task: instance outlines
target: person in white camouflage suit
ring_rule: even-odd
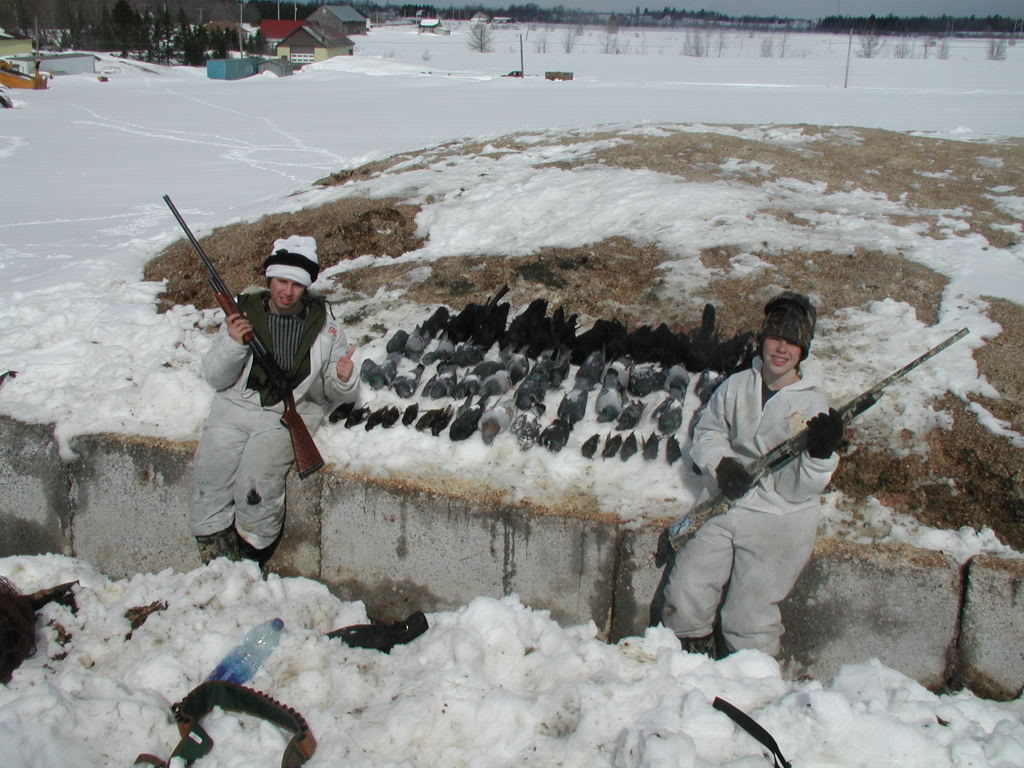
[[[234,559],[244,556],[265,563],[282,532],[285,510],[285,480],[294,458],[288,429],[281,423],[283,404],[243,339],[251,331],[263,341],[292,387],[296,408],[311,434],[335,405],[356,399],[358,382],[345,333],[322,298],[308,293],[319,272],[316,242],[312,237],[293,236],[277,240],[263,265],[268,287],[246,290],[236,300],[241,313],[230,316],[201,362],[204,379],[217,390],[196,452],[194,485],[191,501],[191,528],[204,563],[222,555]]]
[[[677,553],[666,588],[663,621],[680,639],[684,649],[720,657],[738,649],[753,648],[776,656],[784,630],[778,604],[788,595],[813,550],[820,513],[819,497],[839,463],[835,451],[843,438],[843,420],[816,388],[818,378],[807,358],[816,325],[816,311],[807,296],[785,291],[765,305],[763,322],[757,337],[760,353],[749,369],[731,375],[715,392],[695,429],[690,455],[695,466],[709,481],[708,494],[717,489],[734,501],[727,512],[709,519]],[[787,465],[754,482],[746,468],[753,461],[805,428],[809,430],[806,450]],[[726,647],[719,647],[713,629],[720,603],[720,636]]]

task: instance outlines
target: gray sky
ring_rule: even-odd
[[[672,0],[648,0],[644,2],[625,0],[539,0],[538,5],[550,7],[560,4],[573,8],[613,11],[627,11],[636,8],[662,9],[667,6],[679,9],[715,11],[732,15],[779,16],[814,19],[832,15],[859,16],[875,15],[884,16],[891,14],[899,16],[979,16],[998,15],[1014,18],[1024,18],[1024,0]]]

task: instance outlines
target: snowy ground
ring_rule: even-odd
[[[0,558],[0,571],[28,591],[77,579],[78,615],[61,606],[46,606],[37,627],[38,650],[0,690],[0,753],[6,765],[40,768],[129,765],[140,751],[166,757],[179,740],[168,707],[198,685],[247,629],[278,615],[286,622],[282,642],[250,684],[303,714],[319,744],[309,768],[468,768],[481,765],[592,768],[761,768],[772,763],[761,746],[710,705],[717,695],[749,713],[775,737],[785,758],[800,767],[1011,768],[1024,764],[1024,702],[993,703],[964,692],[939,696],[872,659],[843,668],[832,681],[786,681],[774,660],[756,651],[743,651],[718,662],[680,651],[675,637],[662,627],[612,645],[600,641],[592,624],[562,629],[544,612],[525,608],[514,598],[479,598],[457,611],[428,615],[429,630],[409,645],[397,647],[389,654],[347,647],[323,634],[367,619],[360,604],[338,602],[321,584],[303,579],[260,578],[255,565],[220,562],[183,574],[165,572],[112,582],[83,563],[58,556]],[[199,767],[277,767],[288,732],[247,716],[216,711],[202,721],[216,745]],[[124,612],[161,601],[168,604],[133,631]]]
[[[572,54],[557,52],[562,30],[548,30],[548,53],[536,51],[541,30],[502,29],[492,54],[470,53],[460,30],[445,38],[385,28],[357,40],[357,55],[309,67],[293,77],[217,83],[200,71],[103,59],[108,83],[84,76],[57,78],[46,92],[13,92],[16,110],[0,110],[0,174],[6,191],[0,222],[0,369],[20,372],[0,388],[0,414],[53,424],[68,457],[73,436],[99,431],[195,438],[211,396],[197,369],[215,314],[187,307],[158,315],[154,300],[161,286],[141,282],[142,265],[180,234],[159,196],[169,193],[199,236],[221,225],[349,194],[436,195],[422,216],[424,266],[475,249],[525,253],[537,247],[640,234],[678,249],[682,264],[706,235],[707,218],[757,207],[757,193],[674,183],[655,174],[587,170],[558,175],[543,163],[587,149],[556,140],[605,125],[745,124],[776,141],[801,141],[800,132],[772,130],[772,124],[858,125],[979,142],[1024,133],[1024,52],[1011,46],[1005,61],[988,61],[983,41],[952,41],[951,57],[851,59],[846,89],[846,38],[789,35],[784,56],[762,57],[759,37],[730,37],[706,59],[682,56],[685,34],[623,31],[620,55],[604,54],[604,31],[590,30]],[[456,613],[431,615],[432,631],[390,656],[344,649],[320,634],[365,618],[361,605],[340,603],[313,581],[258,577],[241,564],[110,582],[82,563],[54,556],[0,560],[0,572],[28,591],[77,577],[82,583],[78,617],[52,606],[43,613],[73,633],[62,659],[54,627],[46,628],[38,652],[0,693],[0,754],[12,766],[125,765],[141,750],[167,754],[176,738],[165,708],[193,687],[244,629],[279,613],[289,628],[282,646],[254,684],[305,714],[322,747],[310,765],[586,765],[633,766],[764,765],[758,746],[709,707],[715,694],[755,712],[796,765],[1015,766],[1024,763],[1021,702],[998,706],[963,694],[939,697],[868,660],[828,682],[787,683],[769,658],[746,652],[715,664],[681,653],[663,630],[611,646],[596,641],[593,626],[564,629],[513,599],[476,601]],[[925,396],[986,391],[969,351],[997,332],[977,296],[992,293],[1021,303],[1020,249],[988,249],[966,237],[943,244],[883,220],[898,204],[852,196],[830,201],[837,244],[850,235],[894,241],[954,279],[935,327],[926,328],[896,302],[852,310],[834,330],[876,342],[851,349],[850,369],[828,382],[838,401],[965,325],[973,335],[917,374],[899,413],[877,405],[875,417],[916,428],[942,417],[923,407]],[[611,503],[638,495],[653,514],[675,513],[693,494],[669,471],[625,464],[595,472],[577,457],[474,442],[444,448],[408,441],[408,432],[352,432],[324,427],[317,439],[328,460],[371,471],[430,473],[436,465],[481,474],[529,496],[576,485]],[[536,135],[537,151],[504,163],[482,156],[421,171],[409,168],[346,190],[312,191],[309,183],[335,171],[459,137],[487,140],[515,131]],[[209,765],[277,765],[280,734],[225,718],[213,736],[235,747],[211,758]],[[904,531],[904,537],[963,556],[1001,548],[987,532]],[[528,228],[506,212],[551,202],[538,193],[552,194],[566,213],[555,230]],[[163,599],[170,604],[125,641],[124,609]],[[422,310],[403,310],[398,289],[378,300],[390,327],[410,328]],[[1021,189],[997,189],[992,193],[1024,222]],[[519,67],[519,34],[524,36],[525,79],[499,77]],[[544,70],[574,71],[572,83],[545,82]],[[814,188],[793,188],[786,199],[815,200]],[[972,255],[970,270],[951,256],[952,246]],[[957,212],[940,212],[955,239]],[[484,179],[473,173],[485,164],[503,170]],[[356,355],[380,356],[383,338]]]

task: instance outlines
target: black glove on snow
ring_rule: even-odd
[[[834,408],[830,408],[828,413],[822,412],[810,419],[807,425],[807,452],[811,457],[819,459],[827,459],[839,445],[844,435],[844,423],[840,415]]]
[[[753,478],[741,462],[732,457],[723,457],[716,468],[716,478],[720,491],[731,500],[735,500],[741,497],[749,490],[753,483]]]

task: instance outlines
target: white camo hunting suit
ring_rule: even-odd
[[[723,514],[707,520],[678,553],[666,589],[663,621],[682,638],[710,635],[725,584],[729,586],[721,611],[721,631],[731,650],[750,648],[777,655],[783,630],[778,603],[787,596],[813,551],[820,511],[819,497],[839,462],[836,453],[825,459],[812,458],[805,450],[786,466],[765,476]],[[715,490],[715,469],[723,457],[733,456],[746,465],[802,430],[809,419],[829,408],[826,399],[815,389],[814,365],[802,362],[799,381],[781,388],[762,406],[761,357],[757,357],[752,368],[730,376],[713,395],[695,430],[690,457],[709,482],[709,492]]]
[[[294,458],[289,433],[280,421],[284,406],[279,402],[263,406],[259,389],[259,369],[252,379],[253,360],[249,347],[232,340],[224,326],[201,362],[204,379],[217,390],[196,454],[194,487],[191,503],[191,528],[194,536],[210,535],[234,525],[241,538],[257,549],[269,547],[280,534],[284,519],[285,479]],[[354,376],[344,383],[337,378],[336,365],[349,347],[341,325],[329,315],[322,299],[306,295],[306,339],[289,374],[297,409],[312,435],[326,415],[338,404],[356,399],[359,378]],[[270,350],[270,339],[264,335],[267,290],[251,289],[238,298],[239,306]]]

